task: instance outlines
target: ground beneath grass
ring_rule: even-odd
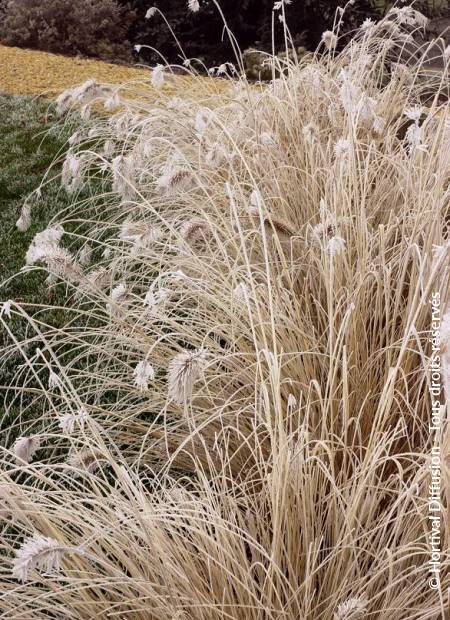
[[[0,91],[4,93],[23,95],[42,94],[52,97],[58,94],[67,88],[91,78],[100,82],[113,83],[121,83],[136,80],[148,79],[149,71],[145,69],[124,66],[88,59],[69,57],[38,51],[10,47],[0,46]]]
[[[150,68],[119,65],[96,60],[65,56],[38,51],[4,46],[0,46],[0,93],[20,95],[43,95],[52,99],[66,89],[90,79],[94,79],[101,83],[116,84],[125,84],[135,82],[148,82],[148,88],[152,89]],[[205,77],[193,78],[189,76],[176,75],[165,83],[163,91],[167,95],[182,93],[201,98],[206,94],[213,94],[220,93],[226,81]],[[153,89],[156,97],[159,91]]]

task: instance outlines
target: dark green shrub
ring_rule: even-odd
[[[201,10],[195,14],[187,10],[187,0],[132,0],[131,4],[137,13],[137,18],[132,30],[132,42],[154,47],[159,51],[171,62],[179,61],[179,51],[168,28],[159,14],[147,21],[144,16],[147,10],[153,4],[160,9],[173,29],[187,56],[201,58],[207,66],[234,60],[233,50],[224,31],[223,21],[219,11],[213,0],[200,0]],[[273,11],[274,0],[218,0],[228,25],[242,51],[250,47],[271,51],[272,45],[272,22],[274,27],[276,51],[280,51],[284,46],[283,28],[278,19],[278,12]],[[337,7],[345,3],[340,0],[295,0],[286,7],[287,20],[296,47],[303,45],[310,49],[315,48],[320,39],[322,32],[331,27]],[[347,9],[344,22],[344,30],[348,31],[360,24],[367,17],[377,13],[370,0],[355,0],[355,4]],[[142,58],[152,63],[158,60],[157,54],[142,50]]]
[[[0,41],[4,44],[72,55],[94,56],[110,60],[131,61],[131,47],[127,39],[128,31],[135,14],[127,7],[122,7],[114,0],[7,0],[2,6],[0,24]]]

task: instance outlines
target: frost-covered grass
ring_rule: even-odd
[[[2,450],[1,492],[3,521],[0,613],[9,618],[121,618],[169,620],[354,620],[363,618],[433,620],[445,617],[450,563],[448,550],[441,552],[441,597],[428,585],[429,523],[427,509],[433,436],[429,433],[430,296],[440,291],[442,316],[448,304],[450,141],[448,122],[448,70],[424,81],[420,61],[414,69],[397,64],[399,50],[425,19],[407,6],[375,24],[367,21],[344,51],[335,53],[336,25],[316,55],[282,64],[272,85],[251,85],[233,71],[219,98],[172,97],[162,89],[158,101],[144,83],[113,93],[110,87],[89,82],[60,97],[57,108],[67,115],[72,105],[118,107],[112,117],[92,118],[86,130],[75,136],[61,173],[61,183],[73,198],[69,209],[33,238],[26,256],[27,269],[47,272],[49,287],[66,287],[68,322],[52,329],[25,304],[11,304],[0,320],[12,340],[17,315],[30,324],[26,347],[18,340],[4,354],[17,353],[23,361],[8,390],[7,408],[16,409],[23,437]],[[449,371],[449,315],[444,316],[442,357],[445,380]],[[445,425],[442,439],[443,475],[447,485],[450,443]],[[20,407],[23,393],[40,416],[30,424]],[[153,88],[162,88],[171,68],[157,67],[153,73]],[[36,216],[27,204],[20,217],[22,229]],[[448,539],[448,520],[441,519],[442,542]]]

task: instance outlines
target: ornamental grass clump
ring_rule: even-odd
[[[420,21],[416,12],[396,10],[377,23],[366,23],[341,50],[328,33],[317,53],[299,60],[288,54],[271,85],[249,84],[242,78],[229,79],[228,88],[199,102],[173,97],[162,83],[158,100],[145,94],[149,84],[123,86],[120,93],[121,108],[112,116],[91,117],[96,137],[72,144],[70,156],[82,160],[71,207],[42,236],[35,240],[27,269],[47,269],[67,292],[66,327],[53,328],[42,310],[15,303],[0,318],[10,341],[2,356],[20,355],[16,378],[6,395],[23,437],[42,437],[41,449],[29,459],[11,460],[18,446],[6,444],[2,451],[2,475],[8,490],[3,526],[0,610],[4,617],[47,617],[220,620],[376,618],[434,620],[445,616],[449,582],[448,519],[441,519],[441,597],[428,586],[429,524],[427,508],[431,461],[429,369],[430,295],[439,291],[443,313],[448,303],[450,140],[448,117],[448,73],[428,75],[420,62],[407,68],[398,55]],[[55,269],[40,248],[42,238],[71,255],[73,266]],[[447,512],[450,442],[443,424],[443,508]],[[17,567],[31,541],[44,545],[42,558]],[[25,393],[40,417],[31,424],[20,408]],[[13,318],[29,321],[24,341],[14,333]],[[88,265],[79,256],[87,244],[93,251]],[[164,67],[164,80],[171,79],[171,67]],[[8,516],[15,496],[14,521]]]

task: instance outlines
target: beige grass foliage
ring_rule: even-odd
[[[53,330],[27,307],[14,304],[9,311],[30,321],[27,341],[18,343],[6,315],[1,320],[12,341],[4,356],[19,352],[24,359],[8,395],[12,407],[20,403],[23,386],[29,386],[32,407],[44,412],[26,434],[40,434],[49,457],[27,464],[11,464],[11,447],[3,451],[2,513],[4,517],[1,613],[4,618],[105,618],[221,620],[340,619],[438,620],[447,608],[449,553],[442,554],[442,596],[428,587],[426,564],[429,558],[427,501],[431,444],[428,431],[431,403],[428,380],[430,292],[440,290],[444,305],[448,296],[448,221],[450,157],[447,111],[448,71],[431,78],[420,65],[407,68],[395,61],[412,27],[412,13],[403,12],[362,28],[340,54],[330,49],[298,62],[292,58],[268,87],[230,79],[228,92],[200,103],[161,95],[160,100],[128,97],[125,86],[120,93],[123,108],[109,120],[90,121],[89,135],[70,151],[76,189],[97,179],[104,189],[91,200],[78,202],[57,223],[80,230],[63,236],[61,242],[71,254],[67,269],[48,260],[43,265],[73,298],[66,329]],[[22,543],[44,536],[77,553],[58,552],[57,567],[30,562],[25,584],[11,578]],[[95,265],[74,269],[85,244],[94,247]],[[69,424],[63,433],[57,420],[84,411],[83,424]],[[442,518],[442,542],[448,548],[448,512]],[[448,471],[443,468],[444,509],[448,510]],[[136,383],[138,366],[153,369]],[[443,446],[450,451],[446,425]]]

